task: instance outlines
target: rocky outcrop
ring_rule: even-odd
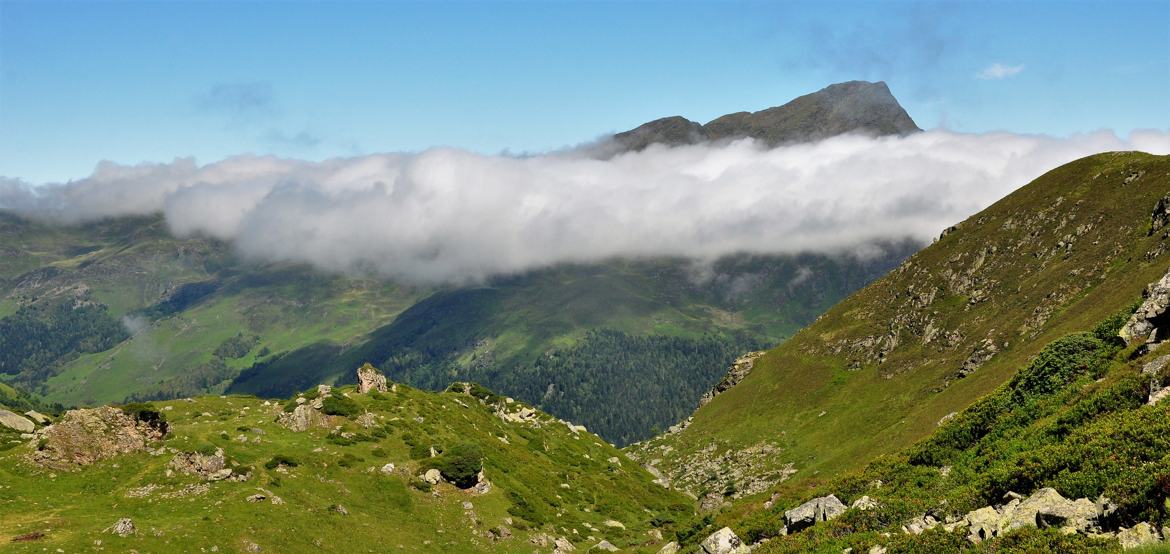
[[[159,427],[138,420],[119,409],[106,406],[92,409],[79,409],[66,412],[59,422],[42,429],[36,433],[39,444],[38,449],[31,454],[33,463],[59,470],[71,470],[122,454],[146,450],[153,442],[161,439],[165,433]]]
[[[25,412],[25,416],[33,421],[39,425],[46,425],[52,422],[49,417],[34,410],[32,410]]]
[[[279,424],[295,432],[303,432],[315,427],[329,427],[329,420],[327,415],[320,411],[320,407],[319,403],[315,408],[313,403],[306,402],[298,405],[294,408],[292,412],[284,412],[279,415],[277,419]]]
[[[992,339],[985,339],[978,344],[959,369],[958,375],[960,378],[965,377],[973,373],[986,363],[991,360],[999,350]]]
[[[389,391],[387,379],[379,370],[367,362],[357,370],[358,390],[359,394],[366,394],[372,391],[384,393]]]
[[[700,543],[700,554],[746,554],[752,550],[746,545],[742,541],[729,527],[724,527],[709,536]]]
[[[117,535],[121,537],[125,537],[136,534],[137,532],[136,528],[133,522],[130,518],[121,518],[112,526],[106,529],[107,532]]]
[[[717,396],[733,387],[743,380],[752,370],[757,359],[765,353],[761,351],[747,353],[734,361],[728,372],[719,383],[701,397],[699,403],[699,407],[704,406]]]
[[[35,426],[34,422],[22,416],[7,410],[0,409],[0,427],[5,427],[23,433],[31,433],[35,430]]]
[[[968,527],[968,540],[976,544],[1019,528],[1028,527],[1055,528],[1067,533],[1100,534],[1104,532],[1101,522],[1113,511],[1112,503],[1103,497],[1096,502],[1083,498],[1075,500],[1066,499],[1053,488],[1042,488],[1025,499],[1015,495],[1005,504],[999,507],[987,506],[969,513],[960,521],[947,527],[949,531],[962,526]]]
[[[1170,325],[1170,316],[1166,313],[1170,305],[1170,273],[1166,273],[1159,281],[1149,284],[1143,293],[1144,301],[1119,332],[1119,336],[1128,344],[1133,344],[1141,342],[1147,344],[1159,342],[1166,338]]]
[[[1150,379],[1148,396],[1147,401],[1147,405],[1154,405],[1170,395],[1170,386],[1164,386],[1166,369],[1170,364],[1170,355],[1164,355],[1144,365],[1142,370],[1142,374]]]
[[[227,462],[222,449],[218,449],[212,454],[206,454],[195,452],[181,452],[176,454],[168,464],[168,468],[179,473],[198,476],[209,481],[220,481],[232,477],[233,470],[227,467]]]
[[[820,522],[831,520],[843,513],[848,508],[834,495],[815,498],[804,503],[797,507],[784,512],[784,518],[787,532],[791,533],[796,532]]]

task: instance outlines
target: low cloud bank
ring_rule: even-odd
[[[188,158],[165,164],[121,165],[103,161],[89,177],[68,183],[33,186],[18,180],[0,178],[0,207],[67,223],[162,212],[176,236],[203,234],[233,242],[243,255],[261,260],[307,262],[330,271],[373,271],[391,278],[420,282],[466,282],[568,262],[588,262],[612,257],[675,256],[709,259],[733,253],[844,252],[879,241],[909,238],[925,241],[1048,170],[1085,155],[1118,149],[1170,154],[1170,132],[1138,131],[1124,139],[1106,131],[1064,138],[1004,133],[965,134],[936,130],[901,138],[836,137],[819,142],[768,149],[750,140],[669,148],[658,146],[601,160],[587,155],[587,149],[527,157],[492,156],[451,149],[435,149],[416,154],[381,154],[316,162],[252,156],[236,157],[202,166]]]

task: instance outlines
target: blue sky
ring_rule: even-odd
[[[885,80],[920,126],[976,132],[995,130],[1063,135],[1109,128],[1124,134],[1136,128],[1170,128],[1170,2],[764,2],[533,2],[83,2],[0,0],[0,174],[36,183],[85,177],[100,160],[134,163],[192,156],[205,163],[243,152],[311,159],[452,145],[481,152],[537,152],[574,144],[675,113],[701,122],[732,111],[763,109],[844,79]]]

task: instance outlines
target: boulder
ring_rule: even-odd
[[[396,466],[392,463],[388,463],[384,465],[378,470],[385,475],[389,475],[393,474]]]
[[[564,553],[576,551],[575,547],[569,540],[564,537],[558,537],[553,541],[554,545],[554,554],[564,554]]]
[[[59,421],[37,432],[37,437],[43,442],[30,457],[34,463],[50,468],[68,471],[122,454],[147,450],[150,444],[162,438],[165,432],[162,428],[140,421],[116,408],[105,406],[100,408],[71,410],[65,413]]]
[[[939,525],[939,522],[932,516],[928,514],[913,519],[902,527],[903,532],[916,535],[920,534]]]
[[[432,485],[439,484],[442,480],[441,472],[437,469],[428,469],[423,476],[423,480]]]
[[[278,423],[283,426],[295,432],[303,432],[315,427],[329,427],[328,417],[310,404],[298,404],[292,412],[282,412],[278,417]]]
[[[385,393],[389,391],[386,377],[376,368],[367,362],[357,370],[358,388],[358,393],[365,394],[374,391]]]
[[[1150,379],[1147,405],[1154,405],[1170,395],[1170,386],[1162,386],[1163,378],[1166,368],[1170,363],[1170,355],[1165,355],[1159,357],[1143,366],[1142,374]]]
[[[789,533],[794,533],[817,523],[834,519],[846,510],[846,506],[834,495],[815,498],[794,508],[784,512],[785,525]]]
[[[749,553],[751,549],[746,545],[742,541],[729,527],[724,527],[709,536],[700,543],[700,552],[704,554],[745,554]]]
[[[1170,305],[1170,272],[1157,281],[1149,284],[1143,293],[1144,301],[1119,332],[1119,336],[1128,344],[1143,343],[1147,344],[1161,341],[1165,338],[1170,320],[1166,313]]]
[[[11,411],[0,409],[0,427],[5,427],[23,433],[32,433],[35,429],[35,425],[33,421]]]
[[[112,526],[106,529],[106,531],[122,537],[126,537],[137,533],[137,531],[133,522],[130,518],[121,518]]]
[[[673,541],[664,545],[656,554],[677,554],[680,550],[678,543]]]
[[[619,550],[616,546],[606,540],[602,540],[591,549],[594,550],[609,552],[615,552]]]
[[[1118,530],[1117,539],[1123,549],[1127,550],[1149,545],[1158,544],[1162,540],[1157,531],[1154,527],[1147,523],[1141,522],[1131,528]]]
[[[25,412],[25,416],[32,420],[39,425],[48,425],[51,421],[49,417],[34,410],[32,410]]]
[[[968,534],[967,538],[971,543],[976,544],[999,535],[1001,527],[1001,513],[992,507],[988,506],[973,511],[967,514],[964,519],[968,527]]]

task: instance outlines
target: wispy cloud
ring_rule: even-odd
[[[995,63],[985,68],[976,75],[977,79],[988,80],[999,80],[1014,76],[1022,72],[1026,68],[1023,64],[1012,66],[999,63]]]
[[[241,156],[201,166],[189,158],[168,163],[131,166],[102,162],[91,176],[68,183],[36,186],[0,177],[0,206],[47,218],[76,222],[121,215],[163,213],[171,230],[179,236],[208,235],[232,242],[243,255],[259,260],[307,262],[331,271],[375,271],[390,278],[420,282],[467,282],[564,263],[596,261],[614,257],[681,256],[707,261],[732,253],[854,252],[870,243],[908,238],[924,241],[1054,167],[1086,155],[1115,149],[1170,153],[1170,132],[1142,131],[1123,139],[1108,131],[1063,138],[1005,133],[971,134],[934,130],[901,137],[840,136],[814,143],[769,148],[747,139],[725,144],[702,144],[672,148],[658,146],[599,160],[580,150],[519,157],[483,155],[457,149],[435,149],[416,154],[388,153],[313,162],[272,157]]]
[[[276,111],[276,102],[274,90],[271,84],[266,82],[239,82],[235,83],[218,83],[194,97],[194,104],[197,109],[235,119],[247,119],[274,115]]]

